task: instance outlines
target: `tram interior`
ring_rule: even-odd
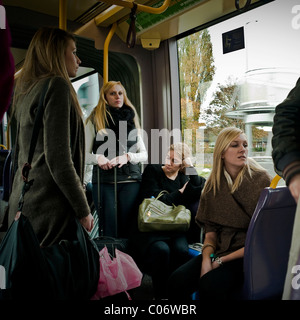
[[[11,50],[14,56],[16,71],[22,66],[28,45],[33,35],[38,28],[45,25],[56,26],[65,22],[68,31],[74,32],[77,37],[78,56],[83,60],[77,77],[72,80],[85,115],[88,116],[98,99],[99,89],[102,85],[107,72],[108,79],[121,81],[125,86],[129,97],[137,109],[141,119],[142,127],[150,137],[152,129],[182,129],[181,120],[182,100],[190,100],[189,92],[179,90],[181,80],[178,62],[179,53],[177,49],[178,41],[191,34],[191,30],[195,33],[246,13],[246,1],[240,1],[240,10],[236,6],[236,1],[228,0],[158,0],[139,0],[138,4],[159,9],[167,3],[167,9],[160,14],[137,11],[135,25],[136,36],[134,47],[127,39],[130,29],[132,5],[122,6],[122,0],[107,0],[103,1],[89,0],[51,0],[47,1],[31,0],[3,0],[12,38]],[[299,73],[297,66],[293,69],[282,64],[280,68],[267,65],[266,67],[251,65],[250,54],[246,51],[246,68],[239,78],[239,104],[237,108],[228,109],[226,113],[228,119],[241,120],[245,125],[245,131],[252,147],[250,154],[269,170],[271,175],[275,176],[271,155],[271,130],[275,107],[287,94],[296,81]],[[212,129],[210,134],[204,133],[199,147],[201,151],[211,149],[207,154],[200,156],[200,174],[209,174],[215,137]],[[142,291],[133,292],[133,296],[142,299],[151,299],[151,280],[146,278]],[[271,5],[274,0],[253,0],[249,9],[250,11]],[[10,148],[14,138],[6,136],[7,119],[4,119],[2,126],[2,143]],[[244,28],[256,28],[252,19],[251,24],[244,22]],[[200,118],[197,124],[202,131],[208,127],[202,123]],[[258,129],[264,132],[258,140],[255,135]],[[277,186],[283,186],[285,182],[281,179]],[[1,211],[7,203],[1,201]],[[62,15],[67,19],[60,21]],[[149,156],[151,159],[151,151],[149,147]],[[207,166],[202,164],[207,162]]]

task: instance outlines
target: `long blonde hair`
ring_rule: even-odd
[[[222,157],[222,155],[228,148],[233,140],[241,134],[245,134],[241,129],[234,127],[229,127],[222,130],[219,134],[217,138],[214,150],[213,157],[213,165],[211,173],[205,184],[204,189],[202,193],[206,193],[213,190],[215,196],[217,191],[220,191],[221,176],[224,173],[228,183],[229,188],[231,189],[231,193],[235,192],[239,187],[242,182],[244,176],[247,171],[251,177],[253,172],[266,172],[266,170],[253,159],[248,157],[246,165],[241,169],[237,177],[234,182],[232,180],[228,172],[226,171]]]
[[[82,112],[78,101],[76,93],[69,78],[65,62],[65,52],[70,40],[76,41],[74,35],[58,28],[44,27],[37,31],[31,41],[27,51],[24,63],[21,70],[16,76],[16,82],[14,98],[14,108],[16,107],[19,96],[27,94],[35,86],[37,82],[48,77],[59,76],[65,79],[69,85],[71,94],[71,98],[77,112],[82,117]]]
[[[89,116],[86,120],[86,124],[90,120],[95,126],[97,132],[101,130],[105,130],[106,126],[108,122],[108,116],[113,120],[111,115],[106,107],[108,103],[106,99],[106,95],[113,86],[118,85],[122,88],[124,99],[124,104],[129,107],[133,110],[135,115],[134,117],[134,121],[136,129],[140,129],[140,125],[139,118],[137,112],[135,108],[127,96],[126,90],[122,84],[118,81],[109,81],[104,84],[100,91],[100,97],[98,103]]]

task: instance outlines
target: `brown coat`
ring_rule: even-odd
[[[57,77],[51,79],[45,97],[45,107],[43,119],[43,125],[40,130],[29,176],[29,180],[34,179],[33,187],[25,194],[25,200],[22,213],[28,217],[42,246],[50,245],[60,240],[69,224],[70,218],[75,216],[79,219],[88,215],[90,211],[85,195],[82,183],[84,171],[84,154],[85,146],[83,120],[76,114],[75,109],[71,104],[70,90],[67,83],[63,78]],[[11,223],[16,213],[23,183],[20,170],[27,160],[35,114],[39,99],[45,80],[40,80],[29,93],[19,99],[16,111],[16,121],[20,126],[17,144],[19,148],[18,159],[18,169],[15,175],[12,191],[9,202],[9,224]]]
[[[217,232],[217,243],[216,254],[222,256],[244,247],[246,235],[251,218],[253,214],[261,192],[264,188],[270,186],[271,178],[266,172],[252,172],[252,179],[247,172],[238,190],[231,195],[225,176],[221,176],[221,187],[219,192],[214,196],[213,191],[201,195],[199,208],[196,216],[196,220],[198,224],[204,225],[205,232]]]

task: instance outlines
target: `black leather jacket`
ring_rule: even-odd
[[[300,173],[300,78],[299,78],[294,88],[290,92],[285,100],[276,107],[274,119],[272,145],[273,148],[272,155],[274,163],[275,171],[285,179],[287,186],[291,178],[296,174]]]

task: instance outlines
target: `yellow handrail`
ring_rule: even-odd
[[[63,30],[66,30],[67,28],[67,0],[59,0],[59,28]]]
[[[154,8],[147,6],[139,4],[135,4],[134,1],[130,2],[131,1],[121,0],[100,0],[103,2],[107,3],[111,5],[115,5],[124,7],[133,8],[134,5],[138,6],[137,7],[137,11],[141,11],[155,14],[159,14],[163,12],[169,7],[171,0],[164,0],[164,2],[160,7],[156,8]],[[117,26],[117,22],[113,23],[112,27],[107,36],[104,44],[103,59],[103,84],[107,83],[108,81],[108,48],[112,37],[115,32]],[[96,21],[95,22],[97,26],[99,22],[96,17],[94,21]],[[103,17],[100,18],[102,19],[98,18],[102,21]],[[65,0],[61,0],[59,1],[63,1]]]
[[[116,29],[117,25],[116,21],[115,23],[113,23],[112,27],[107,36],[105,40],[103,54],[103,84],[107,83],[108,81],[108,48],[112,37]]]
[[[281,178],[282,177],[277,174],[272,180],[270,186],[270,188],[274,188],[272,189],[276,188],[276,187],[278,183]]]
[[[137,7],[137,11],[147,12],[148,13],[159,14],[163,12],[167,9],[170,4],[171,0],[165,0],[163,4],[160,7],[156,8],[151,7],[136,3]],[[101,2],[103,2],[107,3],[111,5],[116,5],[129,8],[133,8],[133,2],[131,2],[124,0],[101,0]]]

